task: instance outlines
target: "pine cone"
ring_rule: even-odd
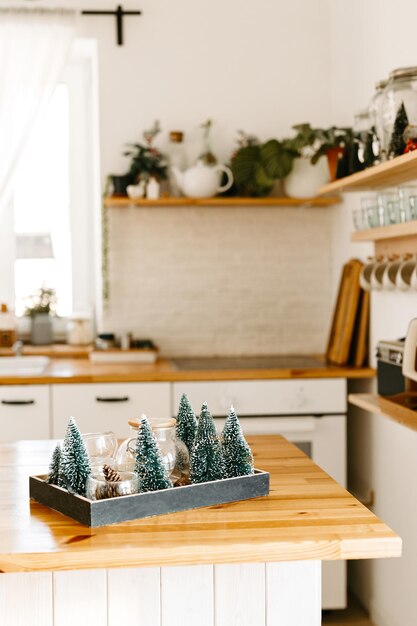
[[[111,468],[109,465],[105,464],[103,467],[103,473],[106,481],[109,482],[118,482],[122,479],[119,473]]]

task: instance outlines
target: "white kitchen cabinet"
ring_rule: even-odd
[[[167,417],[170,413],[170,383],[157,382],[153,383],[113,383],[69,384],[55,385],[51,386],[53,423],[52,434],[53,438],[63,438],[69,417],[73,416],[82,432],[114,431],[119,438],[127,437],[129,429],[127,421],[144,413],[149,417]]]
[[[265,380],[237,381],[188,382],[173,384],[173,414],[175,416],[182,393],[186,392],[195,411],[199,412],[202,402],[207,402],[211,413],[216,416],[225,416],[232,404],[239,416],[250,415],[281,415],[324,414],[345,413],[347,409],[347,396],[346,379],[332,379]]]
[[[51,437],[50,418],[50,389],[48,385],[0,385],[0,443],[6,443],[18,440],[37,439],[47,439]]]

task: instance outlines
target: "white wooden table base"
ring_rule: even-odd
[[[81,626],[88,623],[97,626],[119,626],[124,623],[133,626],[236,626],[321,626],[321,561],[293,561],[277,563],[259,563],[228,565],[206,565],[152,568],[140,568],[9,574],[0,574],[0,626]]]

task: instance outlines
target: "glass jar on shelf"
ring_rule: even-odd
[[[189,475],[189,455],[188,450],[184,443],[176,437],[176,418],[156,418],[148,420],[160,448],[163,462],[168,474],[174,485],[187,484]],[[136,441],[140,424],[140,419],[133,419],[128,421],[130,429],[130,437],[121,444],[117,452],[116,459],[116,466],[119,471],[134,471],[135,466],[136,446]]]
[[[370,126],[374,127],[377,143],[375,153],[377,156],[378,161],[385,161],[387,158],[387,151],[388,147],[385,143],[384,127],[383,110],[383,106],[386,95],[384,94],[389,80],[380,80],[375,85],[375,92],[372,98],[368,109]]]
[[[402,134],[408,124],[413,125],[417,125],[417,66],[394,69],[390,74],[388,83],[384,90],[384,97],[382,103],[383,133],[383,143],[386,148],[388,157],[396,156],[404,151],[397,143],[402,141]],[[394,130],[395,130],[398,137],[395,137]]]

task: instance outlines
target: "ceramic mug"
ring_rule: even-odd
[[[396,284],[397,288],[403,291],[407,291],[411,288],[416,288],[417,284],[416,271],[416,261],[415,257],[411,257],[411,258],[407,255],[402,262],[399,267],[396,278]]]
[[[370,291],[371,287],[371,277],[376,261],[375,259],[369,259],[367,263],[362,267],[359,278],[359,282],[362,289],[366,291]]]
[[[388,260],[381,260],[374,263],[371,273],[370,278],[370,283],[371,289],[376,290],[381,290],[383,287],[383,277],[386,269],[388,265]]]
[[[396,282],[399,269],[403,260],[397,257],[392,259],[387,263],[382,279],[382,283],[383,289],[390,290],[394,290],[398,284]]]

